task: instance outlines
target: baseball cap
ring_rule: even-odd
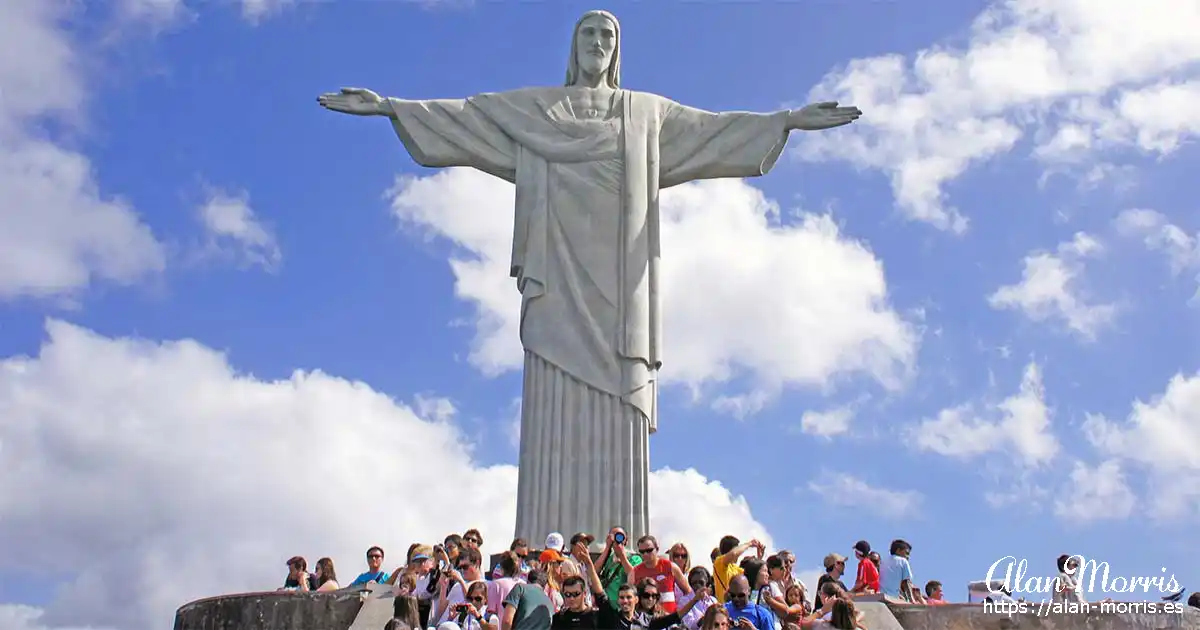
[[[823,564],[826,570],[832,569],[834,565],[840,562],[845,562],[846,558],[840,554],[834,553],[825,556]]]
[[[571,545],[573,546],[578,543],[582,543],[586,545],[591,545],[595,541],[595,537],[593,535],[583,532],[578,532],[571,537]]]
[[[426,560],[430,558],[432,553],[432,547],[428,545],[420,545],[413,550],[412,559],[413,561],[422,560]]]
[[[862,555],[866,556],[870,553],[871,549],[870,544],[864,540],[860,540],[854,545],[853,549]]]
[[[557,532],[552,532],[547,536],[544,547],[547,549],[551,549],[561,551],[563,547],[563,537],[561,533]]]
[[[558,550],[552,549],[546,549],[539,555],[539,562],[543,564],[554,562],[561,562],[565,560],[565,558]]]

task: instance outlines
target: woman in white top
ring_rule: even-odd
[[[685,607],[697,593],[705,592],[704,598],[697,602],[682,618],[682,625],[689,630],[699,630],[705,613],[709,607],[720,602],[711,594],[713,587],[713,580],[707,569],[701,566],[696,566],[689,571],[687,575],[688,583],[692,590],[693,594],[683,594],[682,598],[678,600],[678,606]]]
[[[448,620],[438,626],[438,630],[499,630],[500,626],[498,616],[493,613],[487,612],[488,602],[487,583],[483,580],[476,580],[468,585],[466,591],[465,602],[452,606]]]
[[[1072,603],[1086,603],[1078,580],[1079,570],[1079,557],[1064,554],[1059,556],[1057,560],[1058,571],[1052,597],[1053,602]]]

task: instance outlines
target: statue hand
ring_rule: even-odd
[[[320,95],[317,100],[322,107],[334,111],[361,116],[382,115],[390,115],[385,99],[369,89],[359,88],[343,88],[338,92],[331,92]]]
[[[856,107],[839,107],[837,102],[822,102],[811,104],[799,109],[790,111],[788,119],[788,129],[811,130],[819,130],[832,128],[848,124],[858,119],[863,113]]]

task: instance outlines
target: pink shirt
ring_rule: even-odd
[[[489,612],[497,615],[501,614],[504,600],[515,585],[524,582],[518,578],[508,577],[501,577],[488,582],[487,586],[488,608]]]

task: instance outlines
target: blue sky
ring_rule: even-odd
[[[609,3],[623,24],[623,84],[705,109],[770,111],[828,97],[861,106],[866,116],[849,129],[792,136],[787,154],[766,178],[681,187],[664,198],[671,283],[660,432],[652,439],[652,467],[699,473],[658,478],[654,509],[705,512],[708,529],[665,529],[703,552],[733,526],[796,551],[804,567],[865,537],[880,549],[897,536],[913,542],[916,577],[942,580],[954,600],[999,557],[1029,558],[1034,574],[1050,574],[1059,552],[1106,559],[1118,575],[1194,578],[1196,482],[1200,467],[1200,337],[1194,301],[1200,264],[1193,182],[1200,107],[1196,10],[1183,0],[1154,11],[1053,2],[921,2],[900,3]],[[129,630],[161,625],[176,604],[211,592],[274,587],[275,567],[292,554],[344,554],[346,567],[378,536],[398,550],[419,537],[471,526],[448,507],[401,514],[405,500],[428,505],[408,452],[424,449],[472,472],[434,480],[470,497],[498,546],[510,535],[514,399],[521,392],[511,327],[516,292],[504,275],[512,190],[471,172],[434,173],[413,164],[384,120],[336,116],[314,103],[318,93],[354,85],[405,98],[448,98],[561,81],[578,3],[223,3],[128,0],[71,12],[24,0],[0,11],[2,56],[32,62],[0,67],[0,142],[1,248],[0,311],[0,459],[8,502],[0,501],[0,547],[29,549],[0,560],[0,609],[29,628],[98,624]],[[164,565],[210,573],[207,551],[240,547],[226,579],[149,589],[128,608],[111,582],[158,574]],[[303,492],[284,479],[297,458],[323,461]],[[274,538],[267,533],[316,512],[327,528]],[[260,486],[277,510],[260,507],[225,477]],[[201,505],[211,505],[240,528],[214,529]],[[390,478],[405,492],[363,489]],[[99,612],[81,618],[79,601]]]

